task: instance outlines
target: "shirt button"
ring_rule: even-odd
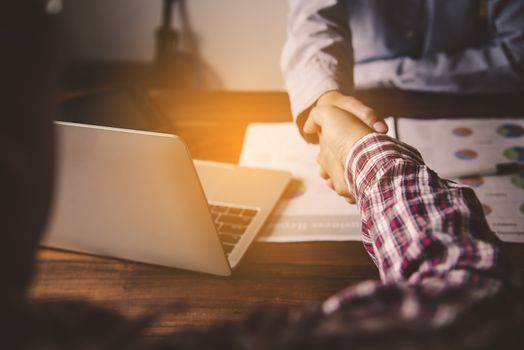
[[[411,31],[407,31],[406,33],[406,37],[409,38],[413,38],[414,36],[414,32],[410,30]]]

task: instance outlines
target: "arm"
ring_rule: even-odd
[[[401,283],[422,284],[436,279],[448,286],[454,283],[461,285],[485,278],[501,280],[508,277],[508,271],[500,259],[500,253],[495,235],[490,230],[481,207],[472,189],[441,179],[425,165],[418,151],[409,146],[384,135],[375,134],[361,122],[344,111],[331,107],[317,107],[312,112],[304,131],[319,134],[320,144],[319,164],[334,184],[335,191],[340,194],[348,193],[357,202],[362,216],[364,241],[366,248],[378,266],[383,283]],[[342,168],[345,174],[342,178],[338,173]]]
[[[490,23],[491,41],[487,44],[480,47],[466,48],[458,52],[446,53],[438,53],[430,56],[419,58],[402,57],[386,60],[380,60],[363,63],[355,66],[354,77],[356,86],[368,87],[382,85],[409,90],[461,93],[482,93],[505,92],[520,90],[524,89],[524,1],[488,1],[488,16]]]
[[[281,61],[281,65],[286,84],[290,97],[293,116],[297,117],[315,103],[322,94],[330,90],[339,90],[343,93],[350,95],[353,91],[353,54],[346,10],[342,1],[330,0],[289,0],[289,7],[287,40],[284,46]]]
[[[441,179],[425,165],[418,151],[407,145],[383,135],[370,134],[358,141],[349,153],[346,166],[347,182],[353,196],[357,201],[362,215],[364,242],[367,250],[377,265],[383,283],[394,283],[405,282],[417,285],[431,285],[435,291],[440,286],[444,287],[482,284],[507,278],[508,269],[501,257],[496,238],[486,222],[482,208],[471,188]]]
[[[361,119],[369,126],[380,132],[387,132],[387,125],[377,117],[374,110],[349,95],[353,92],[353,53],[346,9],[343,1],[331,0],[289,0],[288,37],[284,47],[281,62],[282,69],[290,98],[292,114],[297,123],[299,130],[306,140],[313,142],[317,141],[315,136],[303,133],[303,127],[314,104],[336,106],[344,109]]]
[[[319,132],[321,149],[318,162],[332,180],[338,193],[344,185],[358,204],[362,217],[364,246],[379,269],[382,282],[366,282],[338,293],[323,304],[324,317],[339,319],[333,335],[353,340],[365,338],[362,334],[374,335],[366,339],[367,344],[388,344],[388,334],[395,330],[395,340],[401,339],[407,344],[424,344],[434,342],[435,348],[443,348],[444,344],[460,348],[469,337],[483,346],[503,341],[513,344],[517,335],[518,298],[512,289],[510,281],[511,269],[486,221],[480,204],[471,189],[440,178],[425,165],[419,153],[411,147],[386,136],[373,133],[355,118],[349,118],[343,110],[328,111],[324,107],[314,109],[305,127],[306,132]],[[449,327],[453,327],[457,339],[445,339],[438,333]],[[345,176],[342,181],[333,173],[345,167]],[[474,333],[481,328],[486,329],[484,338]]]

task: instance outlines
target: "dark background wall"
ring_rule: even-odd
[[[283,90],[283,84],[278,63],[282,46],[285,39],[285,32],[287,4],[286,0],[187,0],[187,18],[193,30],[195,41],[202,59],[215,78],[207,82],[208,87],[212,88],[238,90]],[[146,63],[152,61],[154,50],[154,31],[160,24],[161,0],[66,0],[64,6],[69,59],[77,61],[122,61]],[[181,19],[176,17],[176,26],[181,29]],[[183,50],[187,43],[182,42],[180,46]]]

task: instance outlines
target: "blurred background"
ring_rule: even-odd
[[[279,67],[280,52],[286,36],[286,24],[287,2],[282,0],[169,0],[66,0],[63,9],[65,21],[66,47],[66,86],[79,87],[109,83],[138,83],[153,87],[188,88],[230,90],[283,90],[283,82]],[[173,30],[167,30],[167,22],[171,22]],[[167,12],[167,3],[171,4],[171,10]]]

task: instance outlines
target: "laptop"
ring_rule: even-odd
[[[183,140],[173,134],[67,122],[55,121],[58,146],[58,158],[54,208],[43,244],[44,246],[225,276],[230,275],[260,231],[291,179],[291,174],[287,172],[243,167],[232,164],[203,161],[193,161]]]

